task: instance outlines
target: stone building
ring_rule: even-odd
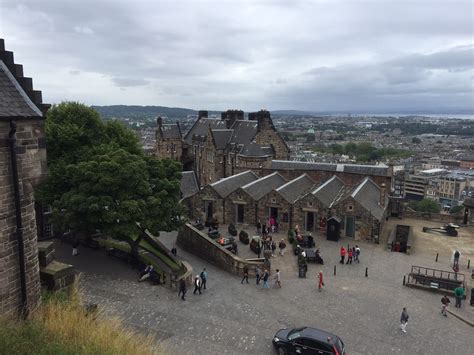
[[[240,224],[255,225],[259,219],[263,222],[265,222],[267,217],[261,212],[261,199],[273,189],[277,188],[287,182],[281,175],[276,172],[258,179],[238,188],[226,197],[226,219],[229,223]]]
[[[249,118],[245,120],[243,111],[237,110],[229,110],[221,113],[221,119],[208,118],[208,111],[199,111],[198,119],[183,138],[177,125],[165,125],[158,119],[156,155],[160,158],[170,158],[170,151],[175,154],[173,158],[182,161],[184,170],[194,170],[200,186],[204,186],[225,177],[230,176],[249,169],[257,170],[270,163],[272,159],[289,159],[289,149],[284,140],[274,127],[269,111],[261,111],[249,114]]]
[[[40,180],[46,176],[46,145],[44,133],[44,117],[49,106],[43,104],[41,92],[33,89],[31,78],[23,77],[23,65],[15,64],[12,52],[5,50],[3,39],[0,39],[0,315],[9,316],[20,313],[25,314],[36,306],[40,298],[40,284],[37,239],[37,225],[35,209],[34,189]]]

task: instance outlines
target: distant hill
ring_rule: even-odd
[[[181,118],[190,115],[197,115],[198,111],[184,108],[177,108],[158,106],[149,106],[127,105],[114,105],[110,106],[90,106],[99,112],[104,118],[155,118],[159,116],[163,116],[176,118],[177,117]]]

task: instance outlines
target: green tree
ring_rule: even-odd
[[[183,211],[179,204],[181,167],[178,162],[167,160],[159,161],[151,157],[145,157],[135,134],[117,122],[104,123],[93,109],[77,103],[63,103],[50,109],[46,122],[46,135],[48,142],[48,155],[49,167],[48,178],[42,185],[38,194],[39,199],[53,207],[53,223],[63,230],[71,229],[88,235],[98,229],[110,236],[129,241],[137,236],[139,232],[136,226],[136,222],[156,235],[162,230],[170,231],[180,224]]]
[[[440,207],[438,203],[432,200],[428,199],[424,199],[415,204],[415,210],[419,212],[434,213],[439,213],[440,209]]]

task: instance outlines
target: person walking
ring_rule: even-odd
[[[264,271],[263,278],[263,284],[262,288],[266,288],[268,289],[270,288],[268,284],[269,274],[268,270],[265,269]]]
[[[247,265],[244,265],[243,272],[243,277],[241,281],[241,283],[242,285],[245,279],[247,284],[249,283],[248,279],[248,275],[249,269]]]
[[[341,257],[340,264],[344,264],[345,259],[346,251],[343,245],[342,247],[341,245],[340,254]]]
[[[360,260],[359,259],[361,251],[359,247],[358,246],[357,244],[355,247],[355,261],[357,261],[357,263],[360,263]]]
[[[260,260],[261,256],[261,242],[259,241],[256,247],[256,250],[257,256]]]
[[[79,254],[78,250],[79,244],[80,246],[80,242],[79,238],[76,237],[74,240],[72,247],[72,256],[77,256]]]
[[[259,285],[261,275],[261,271],[259,267],[257,265],[255,270],[256,278],[256,284]]]
[[[194,283],[194,287],[195,286],[193,294],[197,294],[196,293],[198,290],[200,295],[201,293],[201,284],[202,286],[200,278],[197,274],[195,277]]]
[[[177,250],[176,246],[173,246],[173,248],[171,250],[172,255],[175,257],[177,256]]]
[[[276,273],[274,277],[275,283],[275,287],[281,288],[281,279],[280,270],[278,269],[276,269]]]
[[[406,307],[404,307],[401,314],[400,320],[401,324],[400,323],[400,328],[403,333],[407,333],[406,328],[409,317]]]
[[[454,291],[456,300],[455,307],[457,308],[461,308],[461,303],[464,296],[464,290],[463,286],[456,287]]]
[[[206,268],[203,268],[202,272],[201,272],[200,276],[202,283],[202,287],[205,291],[206,287],[207,278],[208,272],[207,274]]]
[[[324,285],[323,277],[323,273],[321,269],[318,275],[318,287],[319,291],[321,291]]]
[[[453,266],[458,266],[459,264],[459,260],[461,255],[459,251],[457,249],[454,253],[453,262]]]
[[[260,221],[259,219],[256,225],[257,230],[257,234],[261,234],[261,228],[262,226]]]
[[[353,256],[353,252],[352,248],[349,247],[348,250],[348,258],[346,264],[352,264]]]
[[[442,305],[441,308],[441,314],[446,317],[447,317],[447,308],[450,302],[450,299],[446,296],[448,295],[444,295],[441,300]]]
[[[272,257],[276,257],[275,253],[276,249],[276,245],[275,241],[272,241],[271,243]]]
[[[286,247],[286,243],[285,243],[284,239],[282,239],[279,244],[280,254],[282,256],[284,256],[284,251]]]
[[[184,278],[182,278],[179,283],[179,287],[178,298],[181,294],[181,298],[184,302],[185,301],[185,297],[187,290],[186,286],[186,282]]]

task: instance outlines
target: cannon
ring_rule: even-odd
[[[428,232],[432,231],[441,233],[445,233],[449,236],[455,236],[459,235],[457,229],[461,227],[460,226],[452,223],[450,223],[440,227],[423,227],[423,232]]]

